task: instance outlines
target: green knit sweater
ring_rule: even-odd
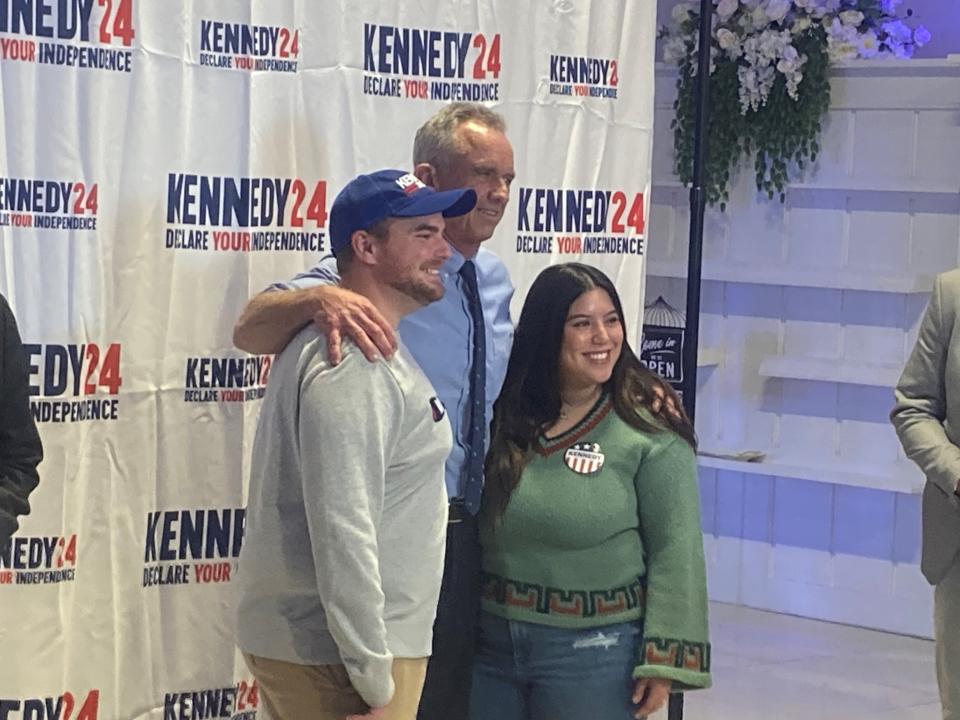
[[[624,422],[613,409],[610,399],[605,396],[577,426],[555,438],[540,438],[503,517],[496,519],[494,509],[485,503],[479,526],[483,553],[483,610],[504,618],[567,628],[587,628],[643,619],[643,641],[634,676],[672,679],[676,689],[708,688],[711,682],[705,571],[701,531],[696,456],[688,444],[673,432],[643,433]]]

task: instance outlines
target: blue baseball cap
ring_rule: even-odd
[[[439,192],[427,186],[411,173],[399,170],[382,170],[373,173],[359,176],[346,185],[336,197],[331,208],[329,229],[332,249],[334,254],[350,245],[353,233],[359,230],[366,230],[383,219],[395,217],[410,218],[440,213],[445,217],[456,217],[470,212],[476,204],[476,192],[470,188]]]

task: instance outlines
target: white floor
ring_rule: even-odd
[[[940,720],[933,656],[933,642],[727,605],[711,604],[714,688],[686,695],[684,720]],[[656,720],[666,720],[666,711],[652,717]]]

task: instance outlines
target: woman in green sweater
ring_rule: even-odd
[[[668,385],[643,367],[625,339],[622,306],[613,284],[600,270],[573,263],[546,268],[534,282],[526,299],[516,333],[504,387],[495,408],[480,527],[483,574],[482,614],[471,704],[471,720],[624,720],[646,716],[663,706],[670,692],[708,687],[711,683],[706,590],[693,429]]]

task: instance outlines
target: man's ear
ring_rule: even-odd
[[[372,265],[376,264],[375,244],[377,240],[365,230],[356,230],[351,237],[351,245],[355,260],[366,265]]]
[[[437,189],[437,182],[435,168],[429,163],[419,163],[414,170],[414,175],[427,186]]]

